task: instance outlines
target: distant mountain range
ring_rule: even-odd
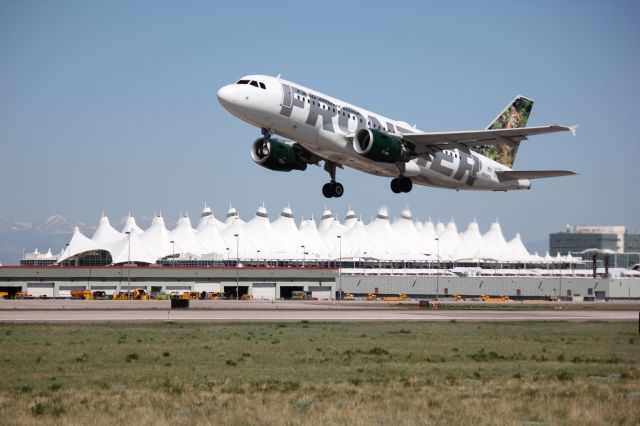
[[[18,264],[24,252],[33,252],[37,247],[42,253],[50,248],[54,254],[60,251],[71,238],[75,224],[71,224],[64,216],[56,214],[47,217],[40,221],[33,223],[23,221],[13,220],[0,214],[0,265],[13,265]],[[95,230],[95,226],[88,227],[81,223],[76,224],[85,232]]]

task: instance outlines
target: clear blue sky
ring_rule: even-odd
[[[520,230],[525,241],[539,241],[568,224],[617,224],[640,228],[638,106],[640,91],[640,3],[635,1],[437,2],[309,2],[83,1],[4,1],[0,3],[0,213],[9,218],[33,221],[58,212],[74,222],[96,223],[103,209],[115,222],[124,215],[149,216],[159,209],[171,221],[187,210],[194,220],[206,201],[220,219],[231,202],[247,220],[264,200],[273,220],[288,202],[297,216],[320,215],[325,204],[342,217],[350,204],[367,222],[383,204],[396,216],[408,205],[418,218],[455,218],[461,228],[476,216],[484,232],[497,216],[508,238]],[[515,169],[573,169],[580,176],[536,181],[531,191],[504,193],[468,193],[416,186],[410,194],[392,195],[388,180],[348,170],[338,172],[346,191],[344,198],[324,200],[320,188],[329,178],[321,168],[311,167],[305,172],[276,173],[253,164],[248,148],[260,131],[232,117],[216,101],[216,90],[245,74],[276,74],[376,112],[415,124],[424,131],[467,130],[485,127],[515,95],[523,94],[537,101],[529,125],[579,124],[578,137],[562,134],[537,137],[522,144]]]

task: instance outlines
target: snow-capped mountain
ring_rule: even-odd
[[[31,223],[11,220],[7,218],[0,214],[0,232],[4,232],[21,231],[29,230],[33,227]]]
[[[72,233],[73,229],[73,225],[70,224],[66,218],[61,215],[56,214],[48,217],[34,226],[33,229],[34,232],[52,235]]]

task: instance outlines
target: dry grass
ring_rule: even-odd
[[[0,325],[0,416],[3,424],[200,424],[209,423],[235,425],[286,424],[516,424],[640,424],[640,337],[635,323],[487,323],[231,324],[170,324]]]

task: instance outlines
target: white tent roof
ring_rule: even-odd
[[[287,251],[291,254],[293,258],[303,257],[303,248],[300,246],[304,245],[300,240],[300,231],[296,225],[292,210],[287,206],[282,211],[279,217],[271,225],[272,229],[278,236],[281,241],[286,245]],[[307,252],[307,247],[305,246],[304,251]]]
[[[344,238],[354,250],[354,257],[367,258],[381,258],[380,251],[369,237],[368,233],[364,224],[361,220],[357,220],[357,222],[344,234]]]
[[[394,260],[406,259],[410,257],[409,251],[392,229],[388,217],[388,210],[382,207],[373,221],[366,226],[367,233],[377,248],[382,259]]]
[[[510,241],[508,242],[509,254],[511,260],[523,262],[531,261],[531,256],[522,242],[520,234],[516,233],[515,237]]]
[[[99,244],[108,244],[116,242],[122,239],[125,235],[119,232],[112,227],[109,221],[108,217],[103,215],[100,220],[99,225],[91,239]]]
[[[510,261],[509,248],[507,243],[503,235],[500,225],[496,220],[491,226],[489,231],[482,236],[482,247],[476,255],[477,258],[490,260],[503,261]]]
[[[417,230],[414,224],[411,212],[408,208],[401,212],[401,217],[395,220],[391,227],[394,232],[402,242],[407,249],[409,254],[415,259],[422,259],[426,253],[423,249],[423,245]]]
[[[207,251],[202,245],[197,237],[194,229],[192,228],[190,220],[187,216],[181,216],[178,221],[178,226],[169,233],[171,240],[173,240],[176,248],[180,254],[188,254],[201,255]]]
[[[205,205],[205,206],[201,214],[199,222],[196,231],[200,231],[209,224],[213,224],[215,226],[220,230],[224,228],[225,224],[217,219],[215,217],[211,208]]]
[[[318,226],[318,230],[320,234],[324,234],[331,226],[334,222],[338,222],[339,225],[342,226],[335,218],[332,213],[330,209],[325,209],[322,216],[320,224]]]
[[[244,222],[239,217],[235,217],[220,234],[225,242],[226,246],[230,248],[230,257],[235,258],[237,257],[245,259],[250,259],[255,258],[257,249],[252,240],[250,235],[245,231]],[[239,248],[239,253],[238,255],[237,248]],[[234,237],[237,233],[238,237]]]
[[[345,222],[343,226],[343,230],[345,233],[349,230],[357,223],[358,219],[354,211],[350,209],[349,210],[345,216]]]
[[[146,246],[148,251],[156,257],[156,259],[160,259],[178,252],[181,250],[169,241],[172,241],[169,232],[166,228],[164,220],[162,216],[155,216],[150,227],[140,236],[141,240]]]
[[[300,235],[300,243],[305,245],[306,249],[310,257],[322,259],[328,259],[330,256],[330,250],[328,249],[319,233],[315,220],[313,218],[304,220],[299,229]]]
[[[129,214],[126,220],[121,233],[122,235],[126,235],[127,232],[130,232],[134,234],[142,234],[144,231],[137,225],[134,217],[133,217]]]
[[[465,248],[470,259],[471,258],[477,258],[477,253],[482,249],[483,243],[482,235],[480,232],[479,227],[475,219],[467,227],[466,231],[460,235],[460,239],[462,244]]]
[[[240,217],[238,212],[234,207],[230,207],[226,215],[224,223],[225,227],[231,225],[235,220],[239,220],[241,223],[245,223],[244,222]]]
[[[459,233],[453,219],[445,226],[441,223],[436,226],[430,220],[417,227],[408,208],[391,226],[386,208],[380,209],[376,218],[366,225],[349,209],[343,226],[328,209],[324,211],[323,232],[319,231],[313,218],[302,221],[297,228],[291,209],[286,206],[278,219],[271,223],[264,205],[248,223],[243,222],[234,208],[230,209],[226,224],[217,221],[210,207],[205,207],[199,221],[198,230],[194,230],[188,217],[181,217],[175,229],[168,231],[162,216],[156,216],[147,230],[143,231],[137,226],[133,217],[127,217],[122,233],[114,230],[106,216],[102,216],[93,238],[89,239],[76,228],[68,247],[61,253],[60,260],[93,250],[105,250],[111,253],[114,263],[127,261],[153,263],[172,254],[206,258],[211,254],[216,254],[215,258],[236,257],[236,247],[239,242],[241,259],[255,259],[260,249],[259,258],[276,259],[300,259],[305,251],[309,259],[336,259],[342,245],[342,258],[366,257],[387,260],[436,260],[439,246],[440,258],[457,260],[482,259],[501,261],[520,261],[573,262],[572,258],[547,257],[543,261],[538,255],[530,256],[519,235],[507,243],[497,222],[492,224],[488,232],[482,235],[475,220],[469,225],[464,233]],[[436,228],[441,231],[438,237]],[[233,234],[239,234],[238,240]]]
[[[422,227],[418,232],[420,243],[420,248],[422,252],[426,254],[430,254],[430,260],[435,259],[436,257],[437,245],[436,241],[437,235],[435,229],[434,223],[430,219],[424,223]]]
[[[197,238],[204,249],[204,253],[209,254],[216,253],[225,256],[227,255],[226,244],[219,231],[218,226],[216,223],[216,219],[211,215],[201,218],[198,231],[196,233]]]
[[[97,250],[100,248],[99,244],[82,234],[76,225],[72,237],[70,241],[64,250],[59,260],[63,260],[76,255],[90,251]],[[37,254],[37,248],[36,251]]]
[[[254,217],[244,225],[244,229],[253,243],[256,249],[254,254],[261,258],[272,259],[291,258],[290,252],[293,252],[293,248],[289,249],[279,236],[273,229],[269,220],[266,207],[262,206],[258,208]],[[257,250],[261,250],[258,255]]]

